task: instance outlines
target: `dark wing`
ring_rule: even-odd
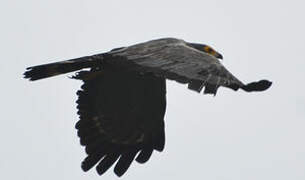
[[[78,91],[79,98],[77,102],[80,118],[76,125],[82,145],[85,145],[88,156],[82,163],[82,168],[86,171],[98,164],[96,168],[99,174],[103,174],[112,165],[117,161],[114,170],[118,176],[123,175],[136,156],[136,161],[143,163],[147,161],[154,150],[163,151],[165,139],[164,132],[164,118],[166,102],[165,97],[165,77],[183,83],[188,83],[188,87],[199,92],[205,87],[204,93],[210,93],[215,94],[219,86],[228,87],[235,90],[241,88],[247,91],[261,91],[270,87],[271,82],[264,80],[245,85],[224,68],[216,58],[207,54],[187,46],[185,42],[177,39],[161,39],[124,48],[115,49],[107,53],[84,57],[66,61],[31,67],[27,69],[24,75],[31,80],[41,79],[90,67],[91,71],[82,71],[74,78],[83,80],[84,84],[81,91]]]
[[[114,171],[119,177],[124,174],[134,159],[140,163],[144,163],[148,161],[154,149],[159,151],[163,150],[165,141],[164,128],[164,117],[166,105],[165,88],[165,79],[149,75],[141,76],[131,72],[127,72],[122,69],[117,69],[106,65],[99,69],[94,68],[90,71],[82,71],[74,78],[83,80],[82,90],[77,93],[79,97],[77,101],[78,105],[78,112],[80,119],[76,125],[80,139],[82,145],[86,146],[87,158],[83,161],[82,166],[83,170],[87,171],[97,164],[96,169],[100,175],[106,172],[117,160]]]
[[[200,51],[191,47],[187,46],[185,42],[181,40],[167,43],[166,39],[162,41],[153,41],[128,47],[119,51],[109,52],[108,56],[105,60],[109,59],[109,63],[114,64],[118,66],[122,66],[126,69],[142,72],[150,72],[158,76],[170,79],[175,80],[181,83],[188,83],[188,88],[200,92],[204,86],[205,88],[204,93],[216,94],[218,87],[222,86],[237,90],[240,88],[248,92],[255,91],[262,91],[270,87],[271,81],[263,80],[245,85],[235,77],[220,63],[218,59],[206,53]]]

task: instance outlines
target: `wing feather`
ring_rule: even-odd
[[[138,71],[142,73],[146,73],[148,72],[153,73],[157,76],[159,76],[180,82],[189,84],[189,89],[200,92],[205,86],[206,90],[203,93],[216,94],[218,88],[221,86],[230,88],[234,90],[241,88],[247,91],[259,91],[267,89],[271,84],[271,82],[265,80],[262,82],[256,82],[250,86],[244,84],[233,75],[222,65],[218,59],[208,54],[188,46],[183,40],[175,40],[170,39],[171,41],[164,39],[153,43],[149,42],[131,46],[119,52],[110,52],[109,57],[110,61],[106,62],[117,64],[134,71]]]
[[[83,80],[82,90],[77,92],[79,97],[77,101],[78,105],[78,113],[81,119],[75,124],[81,145],[86,146],[86,152],[88,155],[82,163],[82,170],[87,171],[97,164],[96,168],[99,175],[103,174],[118,160],[115,166],[114,171],[118,176],[122,176],[127,170],[135,158],[138,152],[143,152],[138,161],[142,163],[146,162],[149,158],[152,150],[163,151],[165,139],[164,130],[164,117],[166,104],[165,99],[165,79],[149,75],[141,76],[137,74],[112,67],[105,67],[97,71],[101,71],[97,76],[94,69],[90,71],[83,71],[77,74],[75,78]]]
[[[114,171],[118,176],[122,176],[130,166],[134,159],[141,164],[149,160],[154,150],[163,151],[165,142],[164,125],[164,118],[166,106],[166,92],[165,79],[170,79],[181,83],[188,84],[189,89],[200,92],[204,89],[204,94],[216,94],[218,88],[222,86],[237,90],[241,88],[247,92],[264,90],[270,87],[271,82],[264,80],[250,83],[246,85],[241,82],[224,67],[217,58],[190,47],[182,40],[167,38],[147,42],[124,48],[118,48],[106,53],[82,57],[65,61],[30,67],[24,74],[26,79],[37,80],[86,68],[91,68],[91,71],[80,71],[72,78],[83,80],[84,84],[81,86],[81,90],[77,92],[78,98],[77,103],[78,113],[80,120],[75,124],[81,145],[85,146],[87,156],[82,163],[82,170],[87,171],[96,165],[96,170],[100,175],[104,173],[117,161]]]

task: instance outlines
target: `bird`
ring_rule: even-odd
[[[75,126],[81,145],[85,147],[87,156],[82,162],[81,167],[85,172],[95,167],[98,174],[102,175],[114,164],[114,174],[120,177],[127,171],[133,161],[143,164],[149,160],[153,152],[162,152],[165,144],[165,130],[164,119],[166,108],[166,79],[173,80],[179,83],[186,84],[189,89],[199,93],[216,95],[218,88],[222,86],[236,91],[241,89],[247,92],[263,91],[269,88],[273,82],[264,79],[245,84],[238,79],[223,66],[221,62],[223,56],[211,47],[204,44],[192,43],[176,38],[161,38],[129,46],[112,49],[108,52],[52,63],[29,67],[25,71],[24,78],[34,81],[71,72],[78,71],[70,78],[83,81],[81,88],[77,93],[78,97],[77,104],[79,119]]]

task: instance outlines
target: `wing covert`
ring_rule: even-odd
[[[247,91],[259,91],[264,90],[272,84],[269,81],[263,80],[263,82],[254,82],[250,87],[244,84],[239,80],[224,67],[217,58],[188,46],[182,41],[176,41],[169,43],[165,43],[165,41],[157,46],[158,43],[140,44],[129,47],[119,52],[110,53],[106,59],[110,59],[109,63],[114,63],[132,71],[137,71],[141,73],[152,73],[158,76],[176,81],[182,83],[187,83],[189,89],[199,92],[205,87],[204,93],[211,94],[216,94],[218,88],[221,86],[230,88],[234,90],[241,88]]]

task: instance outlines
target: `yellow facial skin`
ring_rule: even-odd
[[[218,53],[210,47],[208,46],[204,46],[204,51],[209,54],[213,56],[216,56]]]

